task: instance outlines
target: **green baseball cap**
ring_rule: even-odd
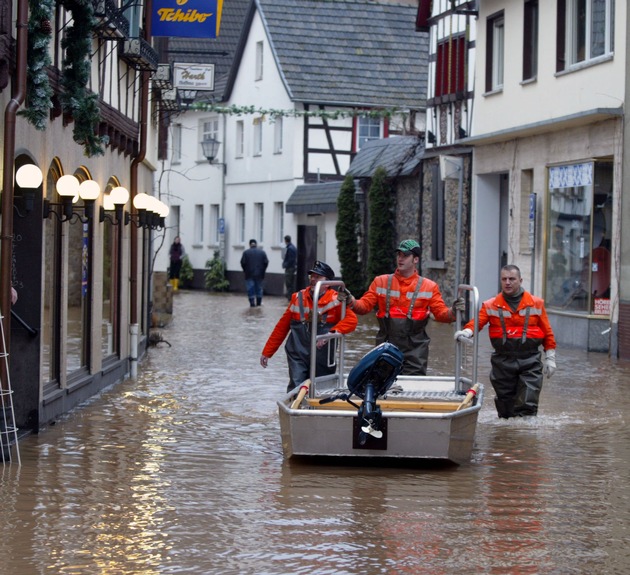
[[[420,244],[416,241],[412,239],[407,239],[402,241],[401,241],[396,251],[400,251],[406,255],[412,253],[420,258],[421,253],[421,249]]]

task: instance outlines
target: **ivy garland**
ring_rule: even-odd
[[[92,0],[63,0],[64,7],[72,13],[72,23],[68,28],[62,42],[62,47],[65,52],[63,66],[61,103],[65,113],[71,115],[74,121],[73,133],[74,141],[84,146],[85,155],[89,157],[104,154],[103,139],[94,132],[100,120],[100,112],[98,104],[98,96],[87,88],[91,72],[90,54],[92,43],[92,32],[95,27],[94,10]]]
[[[26,99],[27,107],[18,113],[23,116],[38,130],[45,130],[52,105],[52,100],[53,91],[50,85],[47,68],[51,64],[51,60],[48,48],[52,31],[51,21],[54,9],[54,0],[29,0],[30,15],[28,25],[27,79],[27,92]]]
[[[62,41],[62,47],[65,52],[62,74],[62,93],[60,97],[64,112],[74,119],[73,137],[76,142],[84,147],[84,152],[87,157],[102,155],[104,140],[94,132],[100,120],[100,113],[97,96],[87,88],[91,72],[90,56],[92,32],[95,26],[93,5],[91,0],[61,0],[64,7],[72,13],[72,21]],[[45,130],[52,103],[53,91],[49,82],[47,68],[51,63],[49,52],[49,46],[52,29],[51,20],[54,13],[55,0],[29,0],[30,7],[27,64],[27,107],[19,112],[38,130]]]
[[[264,117],[269,116],[273,122],[274,118],[287,117],[311,117],[332,120],[354,117],[389,118],[395,115],[407,116],[408,112],[395,108],[369,109],[370,110],[353,108],[349,109],[327,110],[296,110],[268,109],[258,108],[254,106],[235,106],[237,105],[225,106],[200,102],[194,104],[190,109],[197,111],[210,112],[227,115],[234,115],[238,116],[256,114]]]

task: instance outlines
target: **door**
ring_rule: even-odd
[[[308,277],[308,272],[317,259],[317,226],[302,225],[298,225],[297,230],[297,269],[296,288],[299,290],[307,286],[309,282]]]

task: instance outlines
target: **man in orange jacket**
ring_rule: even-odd
[[[445,304],[438,286],[434,281],[420,276],[417,269],[421,252],[420,244],[411,238],[401,242],[396,250],[397,268],[393,274],[387,274],[376,277],[362,297],[358,300],[348,292],[339,295],[341,299],[347,298],[348,306],[359,315],[367,314],[376,307],[379,329],[376,338],[376,346],[387,341],[397,346],[404,354],[403,375],[426,375],[428,359],[430,339],[425,329],[431,315],[439,322],[450,323],[456,320],[456,309],[464,309],[465,303],[463,299],[457,299],[451,309]]]
[[[502,290],[498,295],[484,302],[480,308],[478,326],[479,330],[489,323],[489,335],[494,351],[491,357],[491,367],[490,380],[496,394],[495,403],[499,417],[504,418],[537,414],[539,398],[543,383],[543,374],[550,378],[556,368],[555,356],[556,343],[543,300],[523,290],[521,272],[516,265],[506,265],[501,270],[500,278]],[[470,341],[473,336],[474,320],[470,320],[461,331],[455,332],[455,339],[461,341]],[[541,345],[545,351],[546,359],[544,367],[539,349]]]
[[[334,279],[334,271],[322,261],[316,261],[310,272],[310,286],[294,293],[286,310],[276,325],[263,349],[260,361],[263,368],[267,367],[269,358],[273,356],[285,339],[289,335],[285,348],[288,363],[290,380],[287,388],[287,392],[302,384],[310,375],[312,316],[313,312],[318,313],[317,335],[335,332],[346,334],[354,331],[358,322],[356,315],[348,309],[342,319],[342,302],[337,299],[337,292],[327,286],[322,286],[317,304],[313,302],[313,292],[317,282]],[[335,372],[334,358],[330,357],[331,350],[330,341],[321,339],[317,342],[316,376],[331,374]]]

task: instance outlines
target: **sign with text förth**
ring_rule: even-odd
[[[153,4],[152,25],[152,36],[159,36],[199,38],[216,38],[219,34],[222,6],[223,0],[154,0]]]
[[[174,87],[185,90],[210,91],[214,91],[214,64],[177,63],[173,63]]]

